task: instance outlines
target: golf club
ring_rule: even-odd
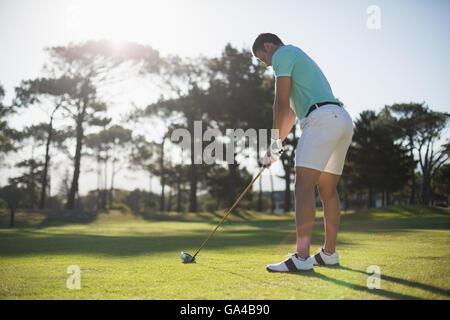
[[[227,212],[218,224],[212,231],[206,239],[199,248],[194,255],[192,255],[186,252],[181,252],[181,253],[180,257],[183,263],[191,263],[195,262],[195,258],[200,251],[206,244],[216,231],[219,228],[239,202],[252,186],[254,183],[260,176],[265,168],[264,166],[240,195],[233,205]]]

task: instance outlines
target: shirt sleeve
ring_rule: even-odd
[[[296,61],[295,56],[290,55],[289,52],[280,52],[279,54],[275,56],[272,62],[272,66],[276,77],[291,77],[293,69],[294,69],[295,61]]]

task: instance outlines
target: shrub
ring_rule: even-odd
[[[1,197],[0,200],[0,209],[6,209],[8,206],[7,202],[3,199]]]
[[[121,202],[119,203],[113,203],[110,209],[113,210],[117,210],[124,213],[127,213],[131,212],[131,211],[130,207],[129,207],[125,204]]]

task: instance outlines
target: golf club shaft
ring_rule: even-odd
[[[227,212],[224,216],[219,223],[202,244],[193,257],[195,258],[196,256],[199,252],[205,245],[212,236],[220,226],[226,219],[239,202],[252,186],[262,173],[265,168],[263,167],[242,193],[240,195],[233,205]]]

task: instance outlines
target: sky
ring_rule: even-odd
[[[239,48],[249,48],[257,35],[262,32],[276,33],[286,44],[292,44],[300,47],[317,62],[327,77],[335,95],[342,101],[353,118],[366,109],[380,110],[384,106],[399,102],[426,102],[433,110],[450,112],[450,50],[450,1],[382,0],[312,0],[308,1],[226,0],[149,0],[145,1],[127,0],[89,0],[1,0],[0,5],[0,82],[6,90],[6,103],[12,98],[14,88],[24,79],[30,79],[42,75],[42,68],[47,58],[43,48],[91,39],[127,40],[150,45],[164,55],[173,54],[192,57],[203,55],[211,57],[219,55],[228,42]],[[129,89],[117,90],[113,114],[122,114],[131,108],[131,102],[142,107],[155,100],[155,93],[150,84],[140,80]],[[120,173],[118,181],[123,189],[148,188],[149,183],[135,172]],[[15,127],[22,127],[46,118],[40,109],[25,112],[10,120]],[[87,173],[80,178],[81,194],[95,187],[95,176]],[[0,185],[5,184],[8,176],[16,174],[15,170],[1,168]],[[276,188],[283,189],[283,183],[276,178]],[[269,179],[264,179],[264,189],[270,189]],[[158,181],[154,180],[153,189],[158,191]],[[68,161],[61,159],[61,168]],[[371,6],[376,6],[376,11],[370,10]]]

